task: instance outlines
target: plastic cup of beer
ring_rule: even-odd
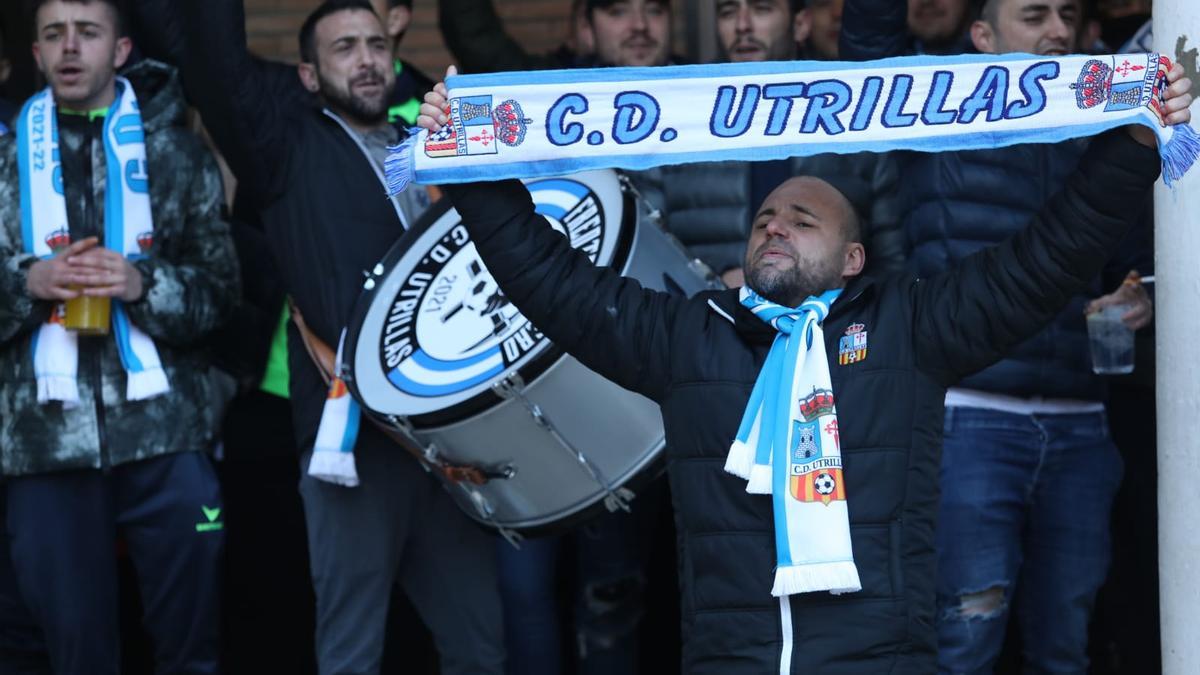
[[[1121,318],[1132,308],[1128,305],[1112,305],[1087,315],[1087,325],[1093,370],[1096,374],[1107,375],[1127,374],[1134,370],[1134,358],[1135,352],[1134,331],[1123,323]]]
[[[67,330],[71,330],[83,335],[108,335],[110,327],[111,297],[80,296],[66,301],[64,325]]]

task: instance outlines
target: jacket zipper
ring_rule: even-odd
[[[92,364],[91,373],[96,419],[99,460],[102,472],[108,473],[111,467],[106,438],[106,422],[103,398],[103,375],[102,360],[104,352],[103,346],[97,338],[82,338],[88,342],[88,359]],[[94,194],[94,177],[93,173],[94,149],[94,123],[88,125],[88,131],[86,140],[87,154],[84,164],[84,179],[83,184],[85,200],[84,217],[85,237],[91,233],[102,238],[103,228],[96,220],[96,214]]]

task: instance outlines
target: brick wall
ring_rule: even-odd
[[[319,0],[246,0],[248,38],[251,48],[263,56],[293,61],[297,58],[297,34],[305,16],[318,4]],[[507,31],[534,53],[548,52],[560,44],[567,31],[567,13],[570,0],[499,0],[496,4]],[[402,56],[431,76],[441,75],[451,60],[437,27],[437,0],[415,0],[413,21],[402,45]]]

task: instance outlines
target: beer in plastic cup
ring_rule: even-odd
[[[1087,321],[1090,349],[1094,372],[1103,375],[1128,374],[1134,370],[1134,331],[1122,322],[1121,317],[1132,308],[1128,305],[1113,305],[1088,315]]]
[[[67,300],[65,309],[64,326],[67,330],[72,330],[84,335],[108,335],[110,327],[111,298],[81,295],[73,299]]]

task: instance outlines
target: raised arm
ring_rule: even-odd
[[[171,0],[185,28],[184,59],[181,68],[189,101],[200,111],[206,127],[237,178],[243,192],[265,203],[279,194],[286,183],[291,138],[289,120],[298,105],[305,105],[302,88],[294,68],[262,61],[247,51],[243,0]]]
[[[445,42],[451,53],[466,73],[479,73],[544,69],[562,67],[552,56],[531,54],[506,32],[491,0],[438,0],[439,26]]]
[[[557,345],[591,369],[619,385],[660,401],[670,381],[669,354],[670,333],[685,298],[643,289],[636,281],[620,277],[614,270],[595,267],[585,255],[571,247],[566,237],[552,229],[542,216],[536,214],[530,194],[518,180],[449,186],[445,189],[468,228],[481,258],[506,296],[536,326]]]
[[[919,365],[947,385],[1000,359],[1009,349],[1038,331],[1098,274],[1145,205],[1161,165],[1156,151],[1133,140],[1124,130],[1116,130],[1096,138],[1062,191],[1053,196],[1025,230],[998,246],[981,251],[961,261],[952,271],[917,283],[915,326]]]
[[[903,0],[845,0],[842,15],[842,25],[839,43],[839,55],[842,60],[853,61],[863,61],[905,55],[911,48],[912,38],[907,27],[907,2]]]

